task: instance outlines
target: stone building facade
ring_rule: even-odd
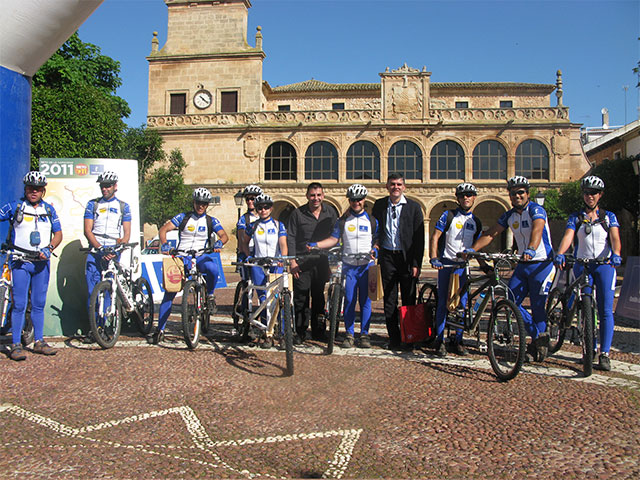
[[[161,132],[167,149],[180,148],[187,163],[185,180],[189,185],[208,187],[221,201],[210,210],[230,232],[238,218],[233,196],[248,183],[260,184],[275,200],[274,215],[285,220],[292,209],[305,203],[306,184],[319,180],[325,187],[326,201],[342,214],[348,207],[344,192],[351,183],[363,183],[369,190],[369,204],[387,194],[384,184],[388,173],[399,171],[405,175],[408,195],[423,207],[427,236],[443,210],[455,206],[454,187],[462,181],[472,182],[481,190],[474,211],[488,227],[510,206],[504,181],[513,174],[525,175],[542,191],[581,177],[589,168],[581,148],[579,126],[569,120],[569,109],[562,104],[562,76],[558,70],[555,84],[507,83],[433,83],[427,67],[415,68],[406,65],[382,71],[379,83],[351,84],[331,84],[313,79],[292,85],[272,86],[262,78],[262,31],[258,26],[253,47],[247,43],[247,21],[251,0],[164,0],[168,7],[168,37],[162,49],[154,33],[149,61],[149,93],[148,126]],[[555,91],[556,106],[549,106]]]

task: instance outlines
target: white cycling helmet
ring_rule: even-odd
[[[47,186],[47,180],[46,176],[42,173],[38,171],[30,171],[23,177],[23,181],[24,185],[33,186]]]
[[[363,199],[367,196],[368,192],[365,186],[358,184],[353,184],[347,189],[346,196],[349,199],[358,200]]]
[[[581,188],[583,191],[589,189],[603,191],[605,187],[603,180],[596,176],[589,176],[582,179],[581,184]]]
[[[201,187],[197,188],[193,191],[193,200],[197,202],[206,203],[211,203],[212,199],[212,196],[208,189]]]
[[[251,195],[256,196],[261,195],[263,192],[262,188],[257,185],[252,184],[245,187],[242,194],[244,198]]]
[[[97,183],[101,184],[105,184],[112,185],[118,182],[118,177],[116,173],[112,171],[105,171],[99,175],[97,179]]]
[[[523,176],[514,176],[510,178],[509,178],[507,182],[507,190],[518,187],[523,187],[527,189],[527,191],[530,187],[530,184],[527,178]]]
[[[477,189],[473,184],[469,183],[461,183],[456,187],[455,194],[456,196],[467,193],[470,193],[477,197],[478,191]]]
[[[260,205],[264,205],[271,206],[273,205],[273,200],[269,195],[262,193],[256,197],[255,202],[256,208]]]

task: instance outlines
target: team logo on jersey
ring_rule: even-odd
[[[206,226],[199,226],[198,228],[198,232],[205,232],[206,230]]]
[[[30,222],[34,221],[34,217],[30,215],[26,215],[23,217],[23,221]]]
[[[118,213],[118,209],[114,207],[110,207],[109,210],[112,213]]]
[[[514,229],[518,229],[520,225],[518,221],[515,221],[512,225],[512,226]]]
[[[107,212],[107,208],[105,207],[101,207],[98,209],[98,213],[105,213]]]
[[[359,231],[362,232],[366,232],[368,231],[368,227],[365,225],[360,225],[359,227]]]
[[[524,228],[528,228],[529,226],[529,225],[527,220],[523,220],[522,223],[522,227]]]
[[[347,230],[350,232],[354,232],[356,229],[355,225],[352,224],[347,226]]]
[[[275,228],[269,228],[267,231],[268,234],[276,234],[276,232]]]
[[[265,233],[264,229],[261,227],[259,227],[256,232],[259,235],[264,235]]]
[[[456,228],[458,229],[462,229],[463,227],[463,223],[459,221],[456,224]]]
[[[188,224],[187,229],[190,232],[194,232],[195,230],[195,226],[193,225],[189,225]]]

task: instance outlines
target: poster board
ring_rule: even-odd
[[[39,170],[47,176],[48,182],[45,200],[53,205],[60,219],[63,236],[62,242],[55,252],[59,256],[51,258],[51,273],[45,311],[44,336],[71,336],[88,331],[87,290],[85,275],[86,254],[78,250],[82,247],[87,247],[88,243],[84,236],[84,211],[89,200],[101,197],[100,187],[96,182],[99,174],[107,170],[116,172],[119,179],[116,197],[128,203],[131,210],[131,242],[139,242],[140,223],[137,161],[124,159],[59,159],[41,158]],[[125,251],[122,256],[122,264],[129,265],[130,255]],[[133,275],[135,279],[140,276],[141,268],[139,264]],[[133,250],[134,257],[140,257],[140,245]]]

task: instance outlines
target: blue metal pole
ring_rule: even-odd
[[[23,193],[22,177],[30,168],[31,96],[31,78],[0,66],[0,199],[1,204],[21,197]],[[6,238],[8,227],[7,222],[0,222],[0,242]]]

